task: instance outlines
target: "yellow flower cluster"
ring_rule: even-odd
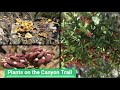
[[[22,32],[29,31],[33,29],[33,22],[31,21],[26,20],[22,20],[19,18],[17,18],[16,21],[16,25],[18,25],[18,27],[16,27],[15,32],[22,31]]]

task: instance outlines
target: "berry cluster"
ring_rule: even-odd
[[[37,47],[36,46],[32,47],[29,51],[29,54],[28,52],[24,54],[10,54],[5,57],[1,63],[1,65],[5,68],[29,68],[31,66],[34,68],[39,68],[42,64],[47,65],[50,61],[51,63],[51,61],[53,57],[53,53],[49,52],[46,50],[40,47]]]

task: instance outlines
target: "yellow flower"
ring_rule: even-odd
[[[30,31],[31,27],[27,26],[26,27],[27,31]]]
[[[24,27],[25,25],[26,27],[28,22],[27,21],[22,21],[21,27],[22,25]]]
[[[14,31],[16,34],[18,32],[20,27],[16,27]]]
[[[23,21],[19,18],[16,19],[16,24],[19,24]]]
[[[27,31],[28,31],[32,30],[32,27],[28,26],[27,26],[23,28]]]
[[[28,27],[32,27],[33,26],[33,22],[31,21],[23,21],[21,25],[22,26]]]
[[[23,26],[24,28],[25,24],[25,20],[24,22],[23,20],[21,26]]]
[[[28,26],[31,26],[29,27],[33,26],[33,22],[31,21],[29,21],[28,24]]]

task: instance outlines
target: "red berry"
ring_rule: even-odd
[[[39,67],[41,64],[45,64],[46,60],[45,57],[42,57],[38,62]]]
[[[88,33],[88,37],[92,38],[92,34],[89,30]]]
[[[46,61],[46,63],[49,63],[53,57],[51,54],[47,54],[45,57]]]
[[[85,21],[89,26],[90,23],[90,19],[87,17],[86,17]]]

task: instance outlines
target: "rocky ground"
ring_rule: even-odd
[[[21,18],[14,18],[14,22],[12,22],[10,17],[6,16],[1,18],[0,19],[0,43],[1,45],[5,45],[16,44],[14,45],[23,44],[30,44],[28,45],[33,44],[43,44],[41,45],[48,44],[58,44],[59,42],[59,31],[60,27],[59,23],[48,18],[43,18],[36,21],[31,21],[33,20],[27,19],[28,20]]]

